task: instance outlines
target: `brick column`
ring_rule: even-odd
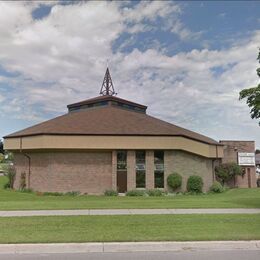
[[[128,191],[136,188],[136,168],[135,151],[131,150],[127,151],[127,189]]]
[[[167,151],[164,151],[164,188],[165,190],[169,190],[168,187],[167,182],[167,178],[173,171],[174,167],[173,158],[174,154],[173,151],[169,150],[165,150]]]
[[[146,189],[154,189],[154,151],[151,150],[147,150],[146,153],[146,185]]]
[[[111,187],[113,190],[117,190],[117,152],[118,151],[114,150],[112,152],[112,177],[111,175],[112,182]]]

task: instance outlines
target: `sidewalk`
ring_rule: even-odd
[[[107,252],[138,252],[151,251],[155,252],[170,251],[202,251],[233,250],[260,250],[260,240],[254,241],[210,241],[188,242],[116,242],[110,243],[106,242],[96,243],[67,243],[45,244],[0,244],[0,254],[34,254],[61,253],[65,254],[72,253],[83,253],[94,252],[98,253]]]
[[[233,208],[235,209],[97,209],[75,210],[34,210],[12,211],[0,211],[0,217],[10,217],[33,216],[67,216],[88,215],[146,215],[163,214],[161,215],[170,214],[228,214],[260,214],[260,209],[248,209],[242,208],[244,209]]]

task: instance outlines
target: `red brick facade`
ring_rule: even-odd
[[[255,142],[253,141],[220,141],[220,143],[224,145],[224,156],[222,159],[222,163],[224,163],[233,162],[238,163],[238,152],[253,153],[255,152]],[[236,176],[235,180],[230,182],[229,185],[231,187],[247,188],[256,187],[256,173],[255,166],[243,166],[244,170],[245,173],[241,176]]]
[[[112,156],[112,152],[55,152],[37,153],[28,153],[31,159],[31,169],[30,180],[29,182],[28,169],[28,158],[21,154],[15,154],[16,179],[14,185],[16,189],[19,189],[20,183],[20,177],[22,172],[26,172],[27,180],[26,179],[27,189],[30,182],[30,188],[37,191],[60,192],[78,191],[82,193],[97,194],[103,193],[107,189],[111,189],[112,185],[112,163],[111,165]]]
[[[27,188],[42,192],[65,192],[74,191],[91,194],[103,194],[105,190],[117,188],[116,177],[117,172],[116,155],[116,151],[84,152],[77,152],[73,151],[67,152],[40,152],[26,153],[31,157],[30,177],[29,174],[29,162],[27,157],[20,153],[15,153],[15,165],[17,173],[14,185],[16,190],[20,188],[20,176],[24,171],[26,174],[26,182]],[[214,178],[214,165],[217,161],[182,151],[164,151],[164,188],[168,191],[167,182],[167,176],[173,172],[177,172],[183,176],[183,182],[182,191],[186,191],[186,182],[188,177],[195,174],[201,176],[204,182],[204,191],[208,190],[212,183]],[[130,149],[127,153],[127,190],[131,190],[136,188],[136,180],[135,151]],[[146,150],[146,189],[154,189],[154,150]]]

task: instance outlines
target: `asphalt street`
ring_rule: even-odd
[[[190,259],[195,260],[220,260],[218,259],[227,260],[260,260],[260,250],[236,250],[214,251],[186,251],[178,252],[142,252],[120,253],[89,253],[79,254],[75,253],[67,254],[5,254],[0,254],[0,259],[3,260],[53,260],[71,260],[69,259],[78,260],[123,260],[135,260],[139,259],[146,260],[173,260],[186,260]]]

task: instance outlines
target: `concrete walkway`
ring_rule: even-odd
[[[0,254],[34,254],[61,253],[66,254],[70,253],[107,252],[145,252],[180,251],[201,251],[206,250],[210,251],[225,250],[260,250],[260,243],[259,239],[254,241],[209,241],[187,242],[110,242],[88,243],[61,243],[39,244],[0,244]]]
[[[163,215],[168,214],[223,214],[260,214],[260,209],[255,209],[237,208],[235,209],[97,209],[75,210],[34,210],[12,211],[0,211],[0,217],[10,217],[33,216],[67,216],[88,215],[150,215],[159,214]]]

